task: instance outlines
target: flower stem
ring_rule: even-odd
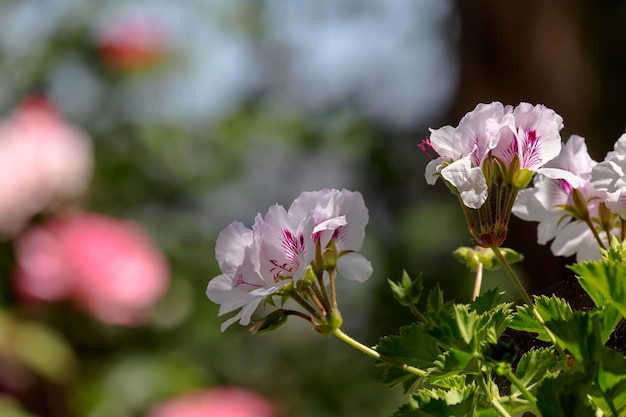
[[[474,301],[480,295],[480,291],[482,282],[483,267],[483,263],[482,262],[478,262],[476,270],[475,284],[474,287],[472,299]]]
[[[481,373],[478,378],[481,388],[488,399],[492,405],[496,410],[502,417],[511,417],[511,416],[497,399],[493,396],[488,387],[483,374]]]
[[[534,304],[532,300],[527,292],[524,288],[523,285],[513,270],[510,265],[506,260],[499,247],[493,245],[492,250],[498,259],[500,263],[506,271],[513,281],[521,295],[524,300],[524,302],[530,306],[534,309]]]
[[[585,222],[592,232],[594,236],[600,247],[601,248],[606,250],[606,247],[603,242],[600,236],[599,235],[597,230],[593,224],[588,214],[584,219]]]
[[[396,360],[380,354],[375,350],[364,345],[346,334],[341,329],[337,328],[332,331],[332,333],[341,340],[360,351],[375,359],[383,361],[400,368],[407,372],[420,377],[426,376],[427,372],[418,368],[408,365]]]
[[[563,350],[557,342],[555,337],[546,325],[545,321],[537,309],[529,295],[524,288],[521,282],[503,255],[498,246],[494,246],[491,248],[501,264],[507,272],[517,287],[525,303],[530,307],[533,314],[537,320],[543,327],[551,342],[561,357],[564,358],[565,354]]]
[[[539,410],[537,406],[535,397],[530,393],[519,379],[515,374],[509,370],[504,374],[507,379],[519,390],[522,395],[528,402],[535,411],[540,415]]]
[[[336,289],[335,282],[335,270],[336,269],[332,268],[328,270],[329,279],[329,283],[331,295],[331,309],[337,310],[336,309],[338,308],[337,303]]]
[[[316,318],[321,321],[322,317],[319,312],[314,309],[309,303],[296,292],[292,290],[289,294],[290,297],[300,305],[303,307]],[[318,307],[319,309],[319,304]]]

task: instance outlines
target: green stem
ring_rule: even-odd
[[[483,262],[478,262],[476,272],[474,289],[472,297],[473,302],[480,294],[481,287],[482,283],[483,265]]]
[[[593,224],[588,214],[584,219],[584,220],[587,225],[591,230],[596,240],[601,248],[606,250],[606,247],[603,242],[600,236],[599,235],[597,230]]]
[[[331,296],[331,303],[332,301],[331,308],[334,310],[338,309],[337,304],[337,300],[335,282],[335,270],[336,269],[332,268],[328,270],[329,277],[329,281]]]
[[[294,291],[290,291],[289,294],[290,297],[303,307],[316,318],[319,320],[322,320],[322,315],[321,317],[320,312],[316,311],[312,306],[297,293]]]
[[[400,368],[407,372],[420,377],[426,376],[427,372],[418,368],[408,365],[396,360],[380,354],[375,350],[364,345],[346,334],[341,329],[337,328],[331,332],[337,337],[351,346],[375,359],[383,361]]]
[[[511,278],[521,295],[524,300],[524,302],[532,308],[535,309],[534,304],[532,300],[527,292],[524,288],[521,282],[513,270],[510,265],[506,260],[499,247],[497,246],[490,247],[494,253],[503,267]]]
[[[483,391],[485,395],[489,400],[489,401],[499,414],[503,417],[511,417],[511,416],[502,405],[492,394],[489,389],[482,373],[477,378]]]
[[[546,325],[545,321],[540,314],[532,300],[524,288],[521,282],[503,255],[498,246],[495,246],[491,248],[501,264],[507,272],[517,287],[525,303],[530,307],[533,314],[537,320],[543,327],[547,335],[557,351],[562,358],[566,356],[563,350],[557,342],[555,337]]]
[[[516,375],[514,375],[510,370],[506,370],[508,371],[504,374],[507,379],[519,390],[522,395],[528,402],[538,415],[542,415],[541,414],[537,406],[535,397],[530,393]]]

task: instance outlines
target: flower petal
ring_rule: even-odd
[[[340,275],[346,279],[359,282],[363,282],[369,279],[373,271],[371,264],[365,257],[360,254],[352,252],[354,253],[349,253],[342,256],[337,260],[337,269]]]

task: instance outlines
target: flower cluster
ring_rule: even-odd
[[[209,299],[220,305],[220,316],[241,309],[238,313],[222,324],[222,331],[237,320],[243,325],[248,325],[254,312],[262,302],[275,303],[285,297],[295,300],[307,313],[281,308],[260,321],[254,330],[260,330],[282,323],[288,315],[297,315],[308,319],[321,331],[325,331],[325,326],[336,327],[340,318],[336,303],[334,280],[336,271],[344,278],[361,282],[367,280],[373,271],[370,263],[357,251],[361,248],[365,235],[365,227],[368,221],[368,212],[360,193],[346,190],[326,189],[316,192],[303,192],[287,210],[278,204],[270,207],[265,216],[258,215],[251,230],[239,222],[232,223],[221,232],[216,242],[216,258],[223,273],[210,281],[207,290]]]
[[[426,169],[426,181],[432,186],[440,176],[461,200],[471,233],[478,245],[486,247],[499,246],[505,239],[511,210],[518,192],[529,183],[534,173],[543,171],[542,166],[558,155],[561,145],[560,130],[563,126],[562,118],[552,110],[544,106],[521,103],[517,107],[505,106],[498,102],[479,104],[475,109],[464,116],[456,128],[447,126],[431,131],[431,137],[419,146],[432,158]],[[550,171],[551,176],[558,172]]]
[[[588,153],[584,138],[577,136],[572,136],[563,147],[559,155],[545,166],[567,171],[571,175],[561,178],[551,178],[544,175],[537,176],[532,187],[521,191],[518,199],[513,209],[513,213],[524,220],[539,222],[538,231],[538,240],[540,244],[545,244],[552,239],[551,249],[556,256],[570,256],[576,254],[578,261],[601,258],[601,249],[608,248],[613,237],[623,241],[626,237],[626,183],[625,179],[626,133],[616,143],[613,151],[609,152],[604,161],[599,163],[593,160]]]

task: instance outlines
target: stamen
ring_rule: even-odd
[[[419,142],[418,146],[422,152],[424,152],[428,157],[431,160],[437,159],[440,156],[434,148],[432,144],[428,138],[420,143]]]

